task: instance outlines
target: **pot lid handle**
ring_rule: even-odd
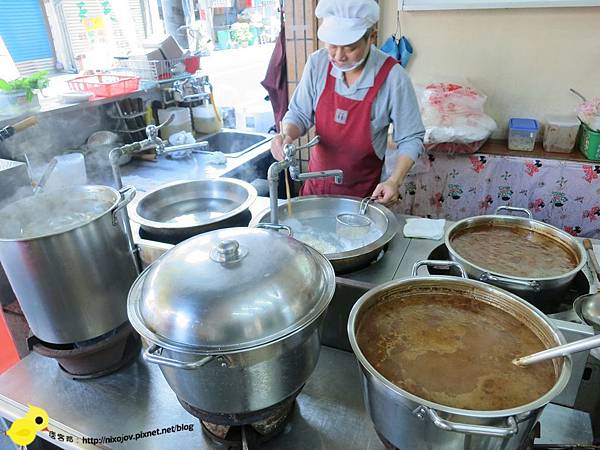
[[[217,245],[213,248],[210,254],[211,259],[216,262],[221,263],[233,263],[238,262],[242,259],[248,254],[248,250],[240,246],[238,241],[234,240],[223,240]]]

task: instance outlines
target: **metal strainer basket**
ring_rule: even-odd
[[[336,216],[336,232],[340,237],[354,240],[363,238],[370,230],[373,221],[366,215],[367,207],[372,198],[368,197],[361,201],[358,214],[354,213],[341,213]]]

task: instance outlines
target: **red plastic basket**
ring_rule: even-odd
[[[137,91],[139,87],[140,78],[133,76],[125,76],[108,74],[106,75],[97,75],[78,77],[67,82],[70,88],[75,91],[93,92],[94,96],[103,98],[121,95]]]

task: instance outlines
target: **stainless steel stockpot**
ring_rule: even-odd
[[[425,295],[438,291],[452,291],[495,306],[519,319],[539,336],[547,347],[560,345],[566,342],[562,334],[543,313],[515,295],[487,284],[467,278],[465,272],[456,262],[425,261],[415,264],[412,277],[387,283],[374,288],[361,297],[352,309],[348,324],[348,333],[351,345],[360,365],[363,381],[362,385],[366,406],[377,431],[397,448],[416,450],[519,450],[527,440],[545,406],[561,393],[568,382],[571,374],[571,357],[555,360],[556,382],[552,389],[534,402],[507,410],[487,411],[468,410],[450,407],[421,398],[393,384],[375,369],[366,358],[358,344],[356,334],[362,317],[369,308],[382,301],[406,301],[413,294],[421,292]],[[416,277],[417,271],[421,265],[439,266],[453,264],[462,272],[463,278],[442,276]]]
[[[227,178],[186,181],[178,181],[162,185],[133,202],[128,209],[132,220],[140,225],[143,230],[158,238],[174,239],[178,242],[201,233],[235,225],[239,225],[239,216],[247,211],[250,206],[257,198],[256,189],[250,184],[240,180]]]
[[[378,258],[385,246],[396,236],[398,229],[398,223],[396,217],[389,209],[377,203],[370,202],[365,211],[366,216],[371,220],[371,226],[380,231],[380,236],[372,242],[352,250],[336,253],[324,254],[332,264],[337,274],[349,273],[365,267]],[[288,217],[289,212],[286,204],[280,205],[278,211],[280,222],[283,223],[290,218],[301,223],[305,219],[311,219],[323,217],[335,217],[342,214],[357,214],[360,210],[362,198],[329,195],[327,196],[305,196],[291,199],[292,216]],[[266,209],[251,221],[251,226],[256,226],[262,223],[270,223],[270,209]]]
[[[448,229],[445,236],[445,244],[452,259],[462,265],[470,278],[486,282],[508,290],[529,301],[546,312],[552,312],[563,301],[563,295],[577,274],[585,265],[587,261],[586,253],[583,247],[577,240],[567,233],[555,227],[533,219],[531,213],[528,209],[502,206],[496,210],[496,215],[489,215],[470,217],[457,222]],[[501,226],[509,226],[534,232],[560,242],[572,251],[577,258],[577,266],[572,270],[561,275],[541,278],[537,277],[519,277],[492,271],[484,267],[479,266],[462,256],[452,245],[452,239],[458,233],[480,225]],[[497,215],[501,210],[510,211],[519,211],[525,213],[529,217],[519,217],[507,215]]]
[[[107,186],[74,186],[42,193],[22,199],[0,210],[0,260],[33,334],[45,342],[56,344],[75,343],[101,336],[127,321],[126,301],[128,291],[136,275],[124,232],[117,221],[116,214],[134,198],[134,187],[125,187],[119,192]]]
[[[328,260],[311,248],[278,232],[247,228],[231,228],[211,232],[189,239],[170,250],[144,271],[133,285],[129,295],[128,312],[131,323],[149,344],[144,353],[145,360],[159,365],[169,385],[181,400],[198,409],[213,413],[241,414],[261,410],[279,403],[299,390],[314,370],[320,351],[320,326],[335,289],[335,274]]]

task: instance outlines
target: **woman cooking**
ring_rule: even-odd
[[[376,48],[373,44],[373,28],[379,17],[379,5],[373,0],[320,0],[314,14],[322,20],[317,37],[327,45],[311,55],[306,64],[303,75],[291,99],[288,111],[283,119],[282,132],[272,140],[272,154],[278,160],[283,159],[283,145],[293,142],[315,125],[321,143],[312,148],[309,163],[309,171],[343,169],[345,181],[340,185],[335,184],[332,178],[307,179],[301,191],[301,195],[321,195],[332,194],[374,198],[379,203],[390,205],[397,201],[400,184],[423,150],[424,130],[414,90],[408,75],[397,61]],[[380,182],[388,138],[388,127],[393,123],[393,135],[397,156],[391,175],[387,180]]]

